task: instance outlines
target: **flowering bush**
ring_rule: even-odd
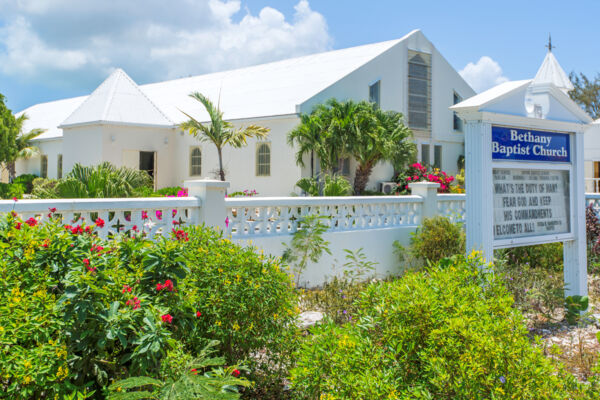
[[[102,240],[94,234],[95,226],[62,226],[54,222],[39,223],[36,219],[22,221],[14,215],[0,217],[0,369],[0,398],[49,398],[86,387],[100,393],[114,380],[136,375],[158,377],[168,352],[180,345],[187,355],[196,356],[213,340],[219,340],[218,351],[231,366],[259,351],[274,354],[270,361],[286,355],[280,351],[290,342],[286,335],[293,335],[296,299],[291,280],[274,259],[256,253],[253,248],[236,246],[215,231],[201,227],[181,229],[187,240],[179,240],[177,231],[169,238],[158,236],[153,242],[138,235],[131,237],[120,235],[111,240]],[[253,359],[248,362],[249,371],[241,377],[251,378],[259,384],[264,381],[265,359]]]
[[[422,181],[438,183],[440,184],[439,193],[449,193],[451,190],[451,184],[455,181],[454,177],[449,175],[437,168],[431,170],[419,163],[415,163],[410,165],[408,169],[400,173],[395,177],[395,181],[398,184],[396,192],[402,194],[410,193],[408,186],[409,183]]]
[[[530,343],[521,313],[512,308],[512,299],[497,276],[480,268],[482,260],[476,257],[458,257],[443,260],[437,265],[420,272],[411,272],[396,281],[369,285],[358,302],[359,310],[357,322],[340,325],[326,323],[313,329],[298,353],[297,363],[291,374],[292,385],[303,398],[338,399],[412,399],[557,399],[580,398],[580,389],[574,378],[555,365]]]

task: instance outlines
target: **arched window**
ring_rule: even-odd
[[[259,143],[257,147],[256,156],[256,176],[270,176],[270,166],[271,162],[270,153],[270,143]]]
[[[201,169],[201,163],[202,159],[201,148],[198,146],[196,146],[191,148],[190,153],[190,176],[200,176],[202,172]]]

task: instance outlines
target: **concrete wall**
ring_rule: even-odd
[[[309,263],[305,271],[301,274],[300,281],[301,286],[313,287],[322,285],[328,279],[334,276],[341,276],[344,270],[343,265],[346,261],[344,249],[356,251],[362,248],[363,253],[368,261],[376,262],[374,274],[380,279],[391,275],[397,275],[402,272],[400,263],[394,251],[393,243],[396,241],[405,246],[409,244],[410,234],[415,231],[417,227],[396,227],[391,228],[324,233],[323,238],[330,242],[329,248],[332,254],[324,254],[318,263]],[[292,238],[291,234],[283,236],[266,236],[254,238],[252,241],[239,239],[233,241],[241,245],[253,245],[267,253],[276,256],[282,256],[284,249],[283,243],[289,244]]]

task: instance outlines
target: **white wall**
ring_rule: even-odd
[[[330,242],[329,248],[333,255],[324,254],[317,264],[310,263],[300,278],[301,286],[313,287],[321,285],[329,278],[335,275],[340,276],[343,272],[342,265],[346,262],[344,249],[356,251],[362,248],[367,260],[378,263],[375,267],[375,275],[380,278],[401,273],[400,264],[396,255],[393,250],[393,241],[398,241],[404,246],[408,246],[410,239],[410,234],[415,231],[417,227],[397,227],[391,228],[337,232],[330,232],[323,234],[323,238]],[[270,254],[276,256],[282,256],[284,249],[283,243],[289,244],[291,240],[291,234],[281,236],[267,236],[257,237],[250,241],[241,239],[233,240],[238,244],[255,246],[259,249],[264,250],[265,254]]]
[[[254,139],[249,140],[248,145],[240,149],[226,147],[223,152],[223,163],[226,174],[226,178],[231,184],[228,193],[246,190],[255,190],[262,196],[286,196],[295,191],[294,185],[301,177],[301,168],[295,165],[295,151],[287,143],[287,133],[298,125],[299,118],[294,116],[268,119],[234,122],[235,127],[245,126],[252,124],[270,128],[269,137],[263,141],[271,143],[271,175],[267,177],[256,176],[256,153],[258,140]],[[202,151],[202,177],[209,177],[218,179],[217,175],[218,167],[218,156],[215,146],[209,142],[200,142],[191,135],[178,132],[174,150],[175,154],[176,166],[174,171],[178,184],[182,184],[184,180],[195,178],[189,175],[189,163],[190,147],[195,146],[200,146]]]
[[[62,139],[58,137],[57,139],[36,141],[35,145],[40,149],[40,154],[48,156],[48,178],[55,179],[57,178],[57,166],[58,154],[63,154],[63,176],[64,174],[64,161],[66,156],[63,152]],[[15,164],[17,176],[24,174],[34,174],[40,176],[41,164],[41,158],[39,157],[33,157],[27,160],[20,159]]]
[[[176,164],[181,162],[181,157],[174,152],[176,145],[177,137],[175,129],[146,127],[105,125],[102,129],[102,143],[103,161],[108,161],[114,165],[119,166],[124,166],[124,161],[123,157],[124,151],[132,150],[138,151],[156,152],[156,163],[155,168],[157,187],[175,186],[179,184],[175,177]]]

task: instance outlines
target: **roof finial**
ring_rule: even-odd
[[[549,33],[549,36],[548,45],[544,46],[549,49],[547,50],[550,52],[552,52],[552,49],[556,47],[552,45],[551,39],[551,35]]]

